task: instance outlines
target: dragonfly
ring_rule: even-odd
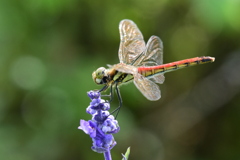
[[[138,89],[148,100],[153,101],[159,100],[161,97],[161,93],[158,84],[162,84],[165,80],[164,73],[165,73],[192,66],[200,64],[210,63],[215,61],[215,57],[206,56],[198,57],[187,59],[165,64],[163,64],[163,44],[160,38],[156,36],[151,36],[146,45],[143,36],[141,32],[133,21],[125,19],[120,22],[119,26],[120,36],[120,41],[121,39],[118,55],[120,63],[113,65],[108,65],[108,68],[101,67],[92,73],[92,77],[94,81],[97,85],[104,85],[104,87],[98,91],[100,92],[105,91],[110,87],[110,101],[112,101],[114,95],[113,92],[113,88],[115,89],[119,102],[119,107],[113,111],[118,110],[118,113],[122,105],[122,100],[119,89],[119,86],[133,81],[133,82]]]

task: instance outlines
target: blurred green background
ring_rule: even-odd
[[[240,0],[184,0],[180,1],[160,0],[128,0],[118,1],[103,0],[99,1],[83,0],[43,0],[39,1],[27,0],[1,0],[0,5],[0,137],[0,160],[77,160],[103,159],[103,155],[94,152],[90,149],[92,142],[88,135],[77,129],[80,119],[87,120],[91,118],[85,111],[90,101],[86,93],[87,91],[102,88],[93,83],[91,73],[99,67],[118,63],[119,32],[117,27],[122,19],[131,19],[138,25],[146,40],[152,35],[157,35],[162,39],[164,46],[164,63],[200,56],[212,56],[217,58],[214,63],[189,68],[166,74],[165,84],[160,85],[162,97],[159,101],[150,102],[131,84],[121,87],[121,91],[124,104],[118,117],[121,130],[115,137],[117,144],[112,151],[112,159],[121,159],[121,153],[125,152],[128,146],[131,146],[131,152],[130,159],[139,160],[149,159],[154,160],[235,160],[240,159],[240,62],[240,18]],[[111,105],[112,109],[118,107],[118,102],[116,98]]]

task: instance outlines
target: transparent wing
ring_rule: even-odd
[[[160,38],[156,36],[151,36],[147,43],[145,52],[139,57],[136,61],[137,66],[154,66],[163,64],[163,44]],[[158,74],[160,75],[156,75],[150,78],[153,82],[162,84],[164,82],[165,78],[163,74]]]
[[[146,98],[152,101],[155,101],[161,98],[161,93],[157,84],[156,84],[145,77],[139,74],[135,74],[137,75],[134,75],[134,83],[135,85],[141,92]]]
[[[138,74],[138,70],[135,66],[129,65],[122,63],[118,63],[120,64],[117,64],[111,67],[114,69],[120,72],[131,74],[136,75],[134,74]]]
[[[150,80],[156,83],[162,84],[164,82],[165,78],[163,74],[158,74],[160,75],[154,75],[153,77],[149,78]]]
[[[119,25],[120,37],[121,40],[119,50],[119,54],[118,52],[120,63],[130,64],[143,52],[145,48],[145,44],[142,33],[141,32],[133,21],[129,20],[122,20]]]
[[[159,37],[155,36],[151,36],[147,43],[146,48],[142,55],[137,59],[135,60],[134,65],[137,66],[152,66],[161,65],[163,62],[163,44]]]

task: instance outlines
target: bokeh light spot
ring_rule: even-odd
[[[29,90],[34,89],[38,87],[43,83],[46,78],[46,69],[44,65],[38,58],[30,56],[26,56],[18,59],[13,63],[11,67],[10,74],[12,81],[21,88]]]

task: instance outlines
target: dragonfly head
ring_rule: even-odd
[[[107,69],[103,67],[98,68],[96,71],[95,70],[92,74],[92,77],[95,83],[99,85],[108,83],[108,80]]]

